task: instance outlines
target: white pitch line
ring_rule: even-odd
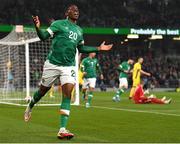
[[[21,104],[12,103],[8,102],[0,102],[0,104],[5,104],[9,105],[20,106]]]
[[[147,113],[160,115],[171,116],[175,116],[180,117],[180,114],[165,113],[159,112],[149,111],[137,110],[129,109],[115,108],[110,107],[96,106],[92,106],[90,107],[101,109],[115,110],[120,111],[136,112],[139,113]]]

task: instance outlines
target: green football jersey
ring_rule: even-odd
[[[76,50],[77,46],[84,42],[83,39],[83,34],[82,30],[79,26],[67,19],[63,19],[65,20],[58,20],[53,22],[47,30],[53,39],[52,40],[51,48],[47,58],[50,62],[50,63],[61,66],[74,66],[75,64],[75,58]]]
[[[119,78],[128,78],[128,74],[123,71],[129,71],[131,67],[129,63],[128,65],[128,62],[123,62],[119,65],[118,69],[120,70]]]
[[[82,60],[81,66],[81,70],[84,72],[86,72],[86,76],[85,74],[84,78],[96,78],[97,76],[97,72],[98,70],[101,74],[101,69],[99,65],[98,60],[96,58],[92,58],[89,57],[85,58]]]

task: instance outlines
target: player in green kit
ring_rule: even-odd
[[[83,96],[87,102],[86,103],[86,108],[90,107],[91,101],[93,96],[93,92],[95,87],[96,82],[97,72],[100,74],[100,78],[103,79],[103,77],[101,69],[97,59],[95,58],[96,54],[97,53],[90,53],[88,57],[83,59],[81,65],[81,70],[84,74],[84,82],[82,87],[83,95],[85,96]],[[87,92],[87,88],[88,90],[88,95]]]
[[[120,101],[120,97],[125,91],[128,87],[128,74],[131,73],[131,65],[133,65],[134,61],[132,59],[128,59],[128,61],[125,61],[120,64],[118,68],[119,73],[120,71],[119,78],[119,88],[116,92],[115,96],[113,97],[113,101],[118,102]]]
[[[105,45],[105,41],[98,47],[84,46],[83,34],[82,30],[76,23],[79,17],[79,11],[77,5],[72,5],[68,7],[65,13],[67,19],[54,21],[47,30],[42,30],[40,27],[40,21],[38,16],[33,16],[33,19],[36,29],[38,35],[41,40],[45,40],[52,36],[51,50],[48,55],[44,65],[41,83],[39,90],[35,92],[32,98],[25,111],[24,115],[24,119],[26,122],[30,120],[31,116],[32,109],[37,102],[47,93],[56,79],[59,79],[61,83],[63,96],[60,109],[60,115],[61,113],[59,131],[57,135],[58,138],[62,139],[66,138],[67,139],[73,138],[74,134],[70,133],[66,128],[70,112],[71,93],[74,87],[75,83],[75,61],[76,47],[80,53],[86,53],[97,52],[103,50],[110,50],[112,47],[112,45]]]

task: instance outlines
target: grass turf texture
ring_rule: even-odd
[[[58,127],[59,117],[58,112],[59,106],[49,107],[35,107],[32,114],[32,118],[30,122],[26,123],[23,120],[23,114],[26,107],[14,106],[0,104],[0,143],[9,143],[13,142],[18,143],[29,143],[33,142],[36,143],[40,142],[51,143],[67,142],[74,143],[83,142],[87,143],[90,142],[124,142],[128,143],[132,142],[153,142],[159,142],[163,143],[168,142],[180,142],[180,123],[179,125],[180,117],[180,94],[175,92],[157,93],[158,97],[167,96],[173,99],[172,103],[168,105],[154,105],[150,104],[142,105],[136,105],[128,100],[127,93],[122,96],[121,102],[118,103],[112,102],[112,96],[115,94],[111,92],[96,92],[93,99],[92,103],[93,107],[86,109],[83,104],[83,102],[81,106],[72,106],[71,114],[68,125],[68,129],[75,134],[75,137],[69,141],[65,140],[60,140],[56,138]]]

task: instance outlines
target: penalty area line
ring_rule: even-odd
[[[134,112],[139,113],[145,113],[154,114],[168,116],[173,116],[180,117],[180,114],[165,113],[160,112],[150,111],[138,110],[130,109],[116,108],[110,107],[96,106],[91,106],[92,108],[103,109],[113,110],[120,111]]]

